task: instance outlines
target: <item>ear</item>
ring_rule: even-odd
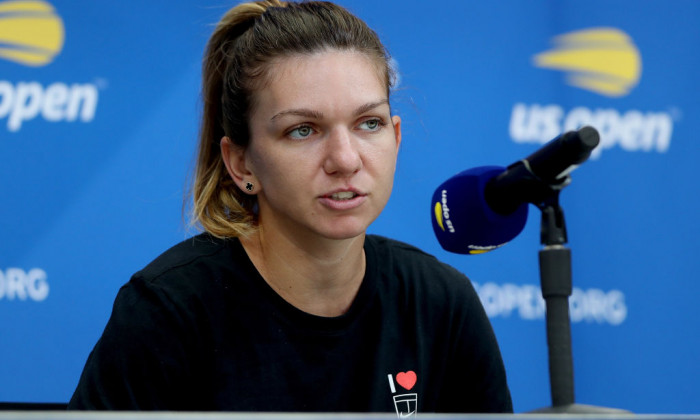
[[[395,136],[397,154],[401,143],[402,138],[401,131],[401,118],[397,115],[395,115],[391,117],[391,118]]]
[[[254,176],[247,167],[245,153],[246,149],[233,143],[233,142],[228,136],[223,136],[220,142],[220,147],[222,158],[229,174],[235,183],[241,191],[247,194],[252,194],[252,190],[246,189],[246,184],[249,183],[258,184]]]

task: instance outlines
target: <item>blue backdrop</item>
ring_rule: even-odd
[[[692,169],[700,155],[700,145],[691,128],[700,116],[700,25],[700,1],[464,1],[440,5],[417,1],[344,0],[344,4],[374,27],[388,46],[401,77],[391,103],[403,120],[403,140],[393,197],[370,231],[413,243],[464,271],[475,283],[499,338],[517,413],[550,405],[543,303],[539,294],[539,212],[533,207],[524,232],[505,247],[481,256],[452,255],[440,249],[430,227],[431,195],[439,183],[456,173],[473,166],[509,164],[527,155],[561,131],[592,123],[601,132],[601,144],[590,161],[573,173],[573,183],[562,194],[573,258],[572,328],[577,402],[624,408],[640,413],[700,413],[697,391],[700,384],[698,295],[700,200]],[[220,1],[154,2],[4,1],[0,1],[0,378],[0,401],[68,401],[86,358],[105,325],[118,288],[159,253],[191,234],[182,219],[183,196],[192,166],[200,107],[198,93],[202,50],[215,22],[232,4]]]

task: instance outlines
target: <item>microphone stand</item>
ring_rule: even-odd
[[[573,362],[569,312],[569,298],[572,293],[571,252],[565,245],[568,241],[563,209],[559,203],[560,191],[571,183],[570,173],[588,158],[601,139],[598,132],[594,127],[586,126],[577,130],[564,133],[524,159],[508,166],[505,171],[488,181],[485,190],[485,198],[488,205],[498,213],[505,215],[512,214],[524,203],[532,203],[542,211],[540,240],[543,247],[539,253],[541,287],[546,306],[546,321],[552,406],[534,411],[534,413],[572,413],[615,414],[630,413],[624,410],[576,404],[574,398]]]
[[[542,409],[534,410],[533,413],[554,414],[562,413],[585,414],[624,414],[630,411],[618,409],[579,404],[575,404],[574,393],[573,360],[569,310],[569,301],[572,291],[571,251],[567,246],[567,234],[563,210],[559,203],[559,195],[561,188],[569,183],[570,179],[564,183],[546,188],[551,192],[536,206],[542,211],[540,240],[543,247],[539,252],[539,260],[541,287],[546,306],[546,325],[549,361],[549,371],[552,406]]]

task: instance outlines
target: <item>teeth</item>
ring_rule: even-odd
[[[331,198],[335,200],[346,200],[354,198],[356,194],[352,192],[347,191],[345,192],[341,192],[335,193],[331,195]]]

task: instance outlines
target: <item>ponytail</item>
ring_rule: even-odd
[[[194,203],[191,220],[200,223],[205,230],[217,237],[245,236],[253,230],[254,217],[253,213],[254,199],[242,193],[229,177],[220,153],[219,142],[226,134],[224,128],[222,99],[224,94],[225,76],[231,46],[270,6],[284,6],[277,0],[265,1],[240,4],[227,12],[217,25],[208,43],[204,56],[202,91],[203,111],[199,143],[198,159],[192,193]]]

